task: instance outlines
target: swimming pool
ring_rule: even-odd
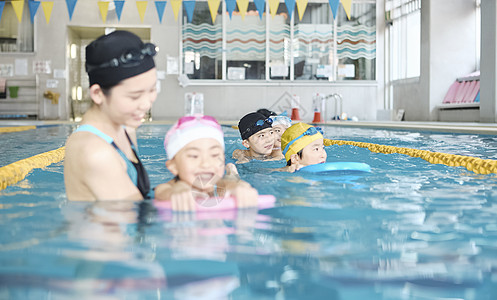
[[[62,162],[43,169],[36,169],[22,181],[1,191],[0,276],[0,299],[64,299],[110,297],[122,299],[350,299],[496,299],[497,292],[497,175],[477,175],[463,168],[431,164],[421,159],[399,154],[383,154],[352,146],[331,146],[327,149],[328,161],[360,161],[371,165],[373,172],[369,174],[345,174],[338,176],[302,176],[298,174],[270,173],[271,169],[282,166],[285,162],[253,162],[238,166],[241,177],[256,187],[260,193],[277,195],[276,207],[260,211],[246,210],[233,214],[198,218],[189,214],[165,215],[149,204],[131,205],[127,203],[68,203],[64,194]],[[325,136],[329,138],[373,143],[479,157],[486,159],[497,159],[497,138],[489,135],[439,133],[325,126]],[[73,126],[58,126],[1,135],[2,165],[62,146]],[[139,130],[140,153],[154,186],[173,177],[166,171],[162,142],[167,125],[144,125]],[[227,161],[232,150],[241,146],[237,131],[225,126]]]

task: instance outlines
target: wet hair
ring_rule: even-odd
[[[300,151],[296,153],[300,158],[301,160],[303,156],[303,149],[301,150]],[[291,166],[291,159],[287,161],[287,166]]]

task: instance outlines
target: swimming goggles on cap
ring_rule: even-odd
[[[194,123],[198,122],[211,126],[215,125],[216,127],[220,126],[216,119],[213,117],[205,115],[195,115],[191,116],[184,116],[182,117],[177,121],[176,128],[182,128],[186,127],[190,125],[189,123]]]
[[[141,50],[134,49],[122,54],[118,58],[114,58],[107,62],[97,65],[86,64],[86,71],[89,73],[95,70],[113,67],[120,67],[118,66],[127,67],[134,67],[138,65],[147,55],[152,57],[156,55],[158,51],[158,47],[151,43],[147,43],[143,45]]]
[[[243,133],[243,135],[250,133],[253,129],[257,127],[262,126],[265,124],[267,124],[271,125],[273,122],[273,120],[269,118],[265,119],[260,119],[256,121],[254,125],[246,129]]]
[[[289,143],[287,145],[283,151],[282,150],[283,155],[287,155],[286,154],[289,149],[291,145],[299,139],[305,136],[310,135],[314,135],[318,133],[324,134],[321,128],[319,127],[310,127],[303,133],[299,136],[294,139]]]

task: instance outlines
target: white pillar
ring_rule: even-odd
[[[480,122],[493,123],[497,121],[497,37],[497,4],[495,0],[482,0],[481,5],[481,51],[480,90]]]

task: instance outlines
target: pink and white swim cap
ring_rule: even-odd
[[[180,118],[166,134],[164,142],[164,147],[167,153],[168,159],[173,159],[177,152],[189,143],[198,139],[207,138],[212,138],[218,141],[222,145],[223,151],[225,147],[223,131],[216,119],[210,116],[200,115],[193,116],[185,116]]]

